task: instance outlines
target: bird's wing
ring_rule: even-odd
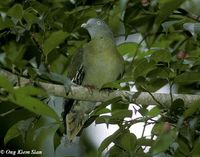
[[[75,76],[72,78],[72,82],[78,85],[81,85],[83,81],[85,74],[83,65],[81,64],[79,67],[78,71],[77,71]]]
[[[70,99],[66,105],[66,108],[68,108],[68,112],[66,112],[66,129],[67,136],[69,140],[73,140],[81,131],[85,122],[86,122],[89,117],[89,113],[94,107],[94,102],[83,101],[79,101]],[[72,70],[72,72],[70,71],[69,76],[75,84],[82,85],[85,75],[85,68],[83,65],[83,54],[85,50],[85,46],[84,48],[80,50],[76,53],[72,59],[72,63],[69,68],[71,68],[69,70],[73,69]],[[73,72],[76,71],[76,73]]]
[[[84,68],[82,62],[83,64],[82,58],[83,60],[83,51],[85,50],[81,49],[78,49],[74,55],[73,55],[70,63],[68,69],[68,76],[72,81],[74,83],[78,85],[81,85],[83,81],[85,75]],[[70,109],[71,110],[73,105],[77,103],[79,101],[76,101],[72,99],[66,99],[64,102],[64,114],[63,119],[65,123],[66,119],[66,115],[70,113]],[[66,122],[65,124],[64,122],[65,130],[67,127],[66,123],[70,124],[68,123],[70,122]],[[65,132],[67,132],[66,130]]]
[[[68,77],[75,83],[79,85],[81,85],[84,77],[84,69],[82,64],[83,62],[83,53],[84,49],[82,48],[83,49],[78,49],[76,53],[73,55],[70,63],[68,69]]]
[[[78,49],[74,55],[73,55],[70,63],[68,69],[68,76],[72,81],[74,83],[78,85],[81,85],[83,81],[83,79],[85,75],[84,68],[82,64],[83,63],[82,58],[83,60],[83,51],[85,50],[81,49]],[[65,122],[65,117],[69,112],[74,103],[75,103],[73,99],[66,99],[64,103],[64,120]]]

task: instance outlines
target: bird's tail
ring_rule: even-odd
[[[83,127],[85,122],[87,121],[89,117],[89,113],[93,110],[94,106],[94,103],[83,101],[76,101],[72,107],[70,111],[66,116],[66,122],[67,132],[67,136],[70,141],[74,141],[73,140],[79,133]]]

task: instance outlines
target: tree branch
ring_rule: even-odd
[[[106,91],[92,90],[85,87],[79,86],[73,86],[72,85],[71,90],[66,96],[64,86],[60,85],[55,85],[51,84],[41,83],[41,86],[50,94],[67,98],[79,100],[83,100],[99,102],[103,102],[107,101],[116,97],[122,97],[122,99],[127,98],[132,98],[128,100],[131,102],[134,102],[138,104],[147,105],[152,105],[154,104],[159,105],[155,100],[155,99],[160,101],[159,102],[165,105],[167,105],[171,104],[171,99],[170,94],[162,93],[151,93],[151,95],[147,92],[141,92],[137,98],[134,98],[134,95],[138,92],[122,91],[117,90],[110,92],[111,91]],[[172,95],[174,100],[179,98],[184,100],[185,104],[190,104],[194,101],[200,99],[199,95],[179,94],[174,94]]]
[[[121,97],[123,101],[127,101],[131,103],[133,103],[145,105],[160,105],[155,100],[155,99],[160,101],[159,102],[163,105],[167,105],[168,107],[171,103],[171,98],[170,94],[164,93],[152,93],[144,92],[138,93],[140,92],[122,91],[118,90],[112,91],[102,90],[100,91],[95,89],[93,90],[87,88],[82,86],[74,85],[71,86],[71,89],[67,94],[64,85],[52,84],[53,83],[38,82],[41,87],[50,95],[53,95],[63,97],[68,99],[72,99],[88,101],[101,102],[105,102],[112,99],[117,97]],[[200,95],[180,94],[172,94],[173,100],[181,98],[187,106],[188,105],[192,103],[193,101],[200,100]],[[22,86],[30,82],[28,79],[20,77],[20,81]],[[0,73],[8,77],[8,75],[14,75],[15,76],[17,76],[13,74],[11,73],[8,74],[7,72],[5,73]],[[137,97],[134,95],[138,95]]]

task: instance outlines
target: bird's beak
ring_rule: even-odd
[[[82,28],[86,28],[87,27],[87,23],[83,23],[81,26]]]

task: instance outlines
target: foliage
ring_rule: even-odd
[[[1,130],[1,146],[21,148],[40,149],[45,147],[47,154],[54,155],[54,149],[62,146],[61,140],[63,132],[63,125],[60,121],[62,109],[58,108],[62,103],[60,98],[48,96],[47,92],[34,85],[39,81],[62,84],[68,88],[71,84],[67,78],[68,66],[75,51],[89,40],[88,33],[79,26],[92,17],[99,17],[105,20],[111,27],[116,37],[123,37],[129,40],[118,45],[118,51],[125,57],[126,71],[122,80],[104,86],[111,88],[120,88],[120,90],[131,90],[132,86],[136,86],[139,92],[146,91],[151,93],[156,91],[165,85],[169,84],[169,94],[176,93],[198,94],[200,78],[200,37],[199,8],[199,1],[191,0],[121,0],[117,1],[111,0],[76,0],[24,0],[5,0],[0,2],[0,68],[11,72],[20,77],[27,77],[33,83],[21,88],[19,79],[11,79],[0,75],[0,91],[1,125],[6,124]],[[92,150],[84,156],[101,156],[103,151],[109,157],[119,156],[128,157],[165,157],[182,157],[191,156],[198,157],[200,153],[200,117],[199,100],[186,105],[182,99],[173,100],[171,97],[171,104],[160,104],[150,109],[142,104],[136,104],[138,108],[128,109],[130,102],[123,102],[118,97],[100,105],[91,113],[91,117],[85,125],[89,125],[95,120],[96,125],[102,123],[108,125],[115,124],[119,126],[118,130],[104,140],[96,152]],[[144,135],[137,137],[128,129],[141,121],[145,123],[143,133],[147,125],[154,124],[150,138]],[[72,150],[68,142],[68,155],[75,155],[80,148],[75,145]],[[139,35],[140,41],[135,41],[129,36]],[[137,111],[141,116],[137,118],[131,118]],[[15,143],[20,138],[24,139],[19,144]],[[112,103],[111,110],[105,107]],[[121,82],[124,86],[120,87]]]

